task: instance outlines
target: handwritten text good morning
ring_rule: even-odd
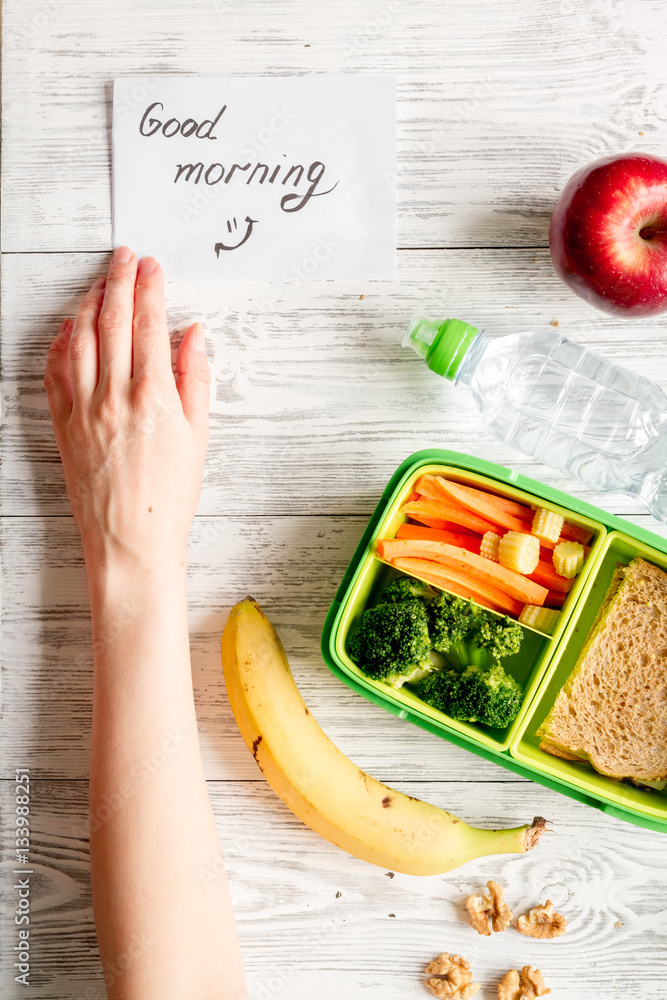
[[[323,241],[337,249],[323,258],[307,279],[358,276],[385,276],[393,272],[395,239],[395,98],[392,78],[312,77],[203,79],[154,77],[142,103],[127,97],[133,78],[116,80],[114,92],[114,241],[159,258],[171,280],[287,279],[291,265],[304,259]]]

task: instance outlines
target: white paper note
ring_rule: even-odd
[[[162,263],[167,280],[186,282],[220,282],[232,280],[266,280],[295,281],[358,277],[391,277],[395,272],[396,220],[396,105],[394,77],[308,75],[299,77],[123,77],[115,80],[113,119],[113,246],[127,244],[140,256],[153,255]]]

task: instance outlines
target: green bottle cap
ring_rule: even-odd
[[[417,316],[411,323],[403,340],[403,346],[412,348],[426,363],[430,369],[449,380],[453,381],[472,343],[479,333],[478,329],[458,319],[435,320]]]

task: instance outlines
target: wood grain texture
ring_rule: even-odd
[[[208,75],[343,73],[396,73],[399,99],[399,246],[545,246],[549,217],[563,183],[578,165],[621,148],[660,153],[667,106],[664,88],[667,78],[662,45],[667,29],[667,9],[662,3],[631,0],[517,0],[513,2],[458,0],[342,0],[334,5],[297,0],[217,0],[209,3],[121,0],[4,0],[4,202],[2,244],[4,251],[95,250],[111,246],[109,186],[111,82],[117,75],[144,75],[148,78],[165,73]]]
[[[206,775],[216,779],[260,779],[259,770],[241,738],[229,709],[220,662],[220,638],[229,607],[251,592],[279,630],[304,697],[325,731],[355,762],[381,780],[467,780],[517,781],[515,776],[397,718],[360,698],[333,676],[322,661],[319,648],[324,618],[366,522],[361,518],[285,517],[247,519],[198,517],[191,533],[189,589],[192,667],[200,735]],[[0,539],[4,560],[3,675],[3,701],[0,719],[0,756],[3,777],[11,777],[15,767],[29,767],[42,777],[69,778],[88,777],[92,707],[92,658],[87,585],[77,529],[71,517],[40,519],[0,518]]]
[[[508,968],[530,964],[541,969],[555,1000],[562,998],[662,1000],[666,977],[664,910],[667,875],[654,861],[663,849],[662,835],[636,829],[531,784],[509,785],[436,782],[410,783],[410,791],[481,825],[511,825],[538,812],[554,818],[554,830],[527,856],[495,856],[475,861],[448,875],[423,878],[392,874],[349,856],[302,825],[260,779],[208,783],[230,879],[252,1000],[312,996],[314,988],[324,1000],[399,997],[409,1000],[425,997],[422,968],[442,950],[463,954],[471,961],[476,980],[485,985],[480,998],[492,1000],[496,984]],[[28,990],[13,983],[5,961],[0,982],[3,1000],[105,1000],[92,916],[86,827],[87,783],[33,779],[31,875],[33,972]],[[535,941],[519,935],[513,926],[489,939],[479,937],[467,923],[464,898],[482,889],[490,877],[501,883],[515,917],[549,897],[568,920],[566,935],[555,941]],[[0,940],[5,955],[16,942],[16,929],[9,918],[17,904],[9,871],[13,865],[5,846],[1,898],[5,915]],[[11,810],[12,781],[0,781],[3,810]],[[480,820],[478,800],[484,796],[485,818]]]
[[[212,366],[211,435],[200,514],[371,514],[393,470],[413,451],[430,447],[453,449],[488,458],[595,503],[601,499],[577,483],[503,445],[489,435],[467,389],[446,383],[400,345],[408,321],[417,313],[461,316],[489,332],[505,334],[559,323],[558,331],[648,377],[667,379],[664,363],[664,320],[659,317],[631,323],[602,314],[578,299],[555,277],[546,250],[408,251],[399,254],[399,277],[393,281],[304,282],[298,288],[270,283],[247,283],[232,287],[168,285],[169,320],[176,329],[200,316],[207,328],[207,349]],[[107,255],[4,255],[2,371],[6,413],[0,446],[3,469],[2,513],[15,515],[70,513],[42,382],[47,348],[63,314],[72,313],[85,289],[106,266]],[[650,523],[637,503],[612,496],[604,502],[612,512],[636,515],[639,523]]]
[[[169,318],[174,331],[201,317],[212,367],[211,440],[201,504],[191,532],[189,589],[193,676],[204,765],[230,877],[253,1000],[424,998],[422,967],[440,951],[460,952],[472,961],[482,1000],[496,1000],[495,985],[509,966],[539,965],[555,1000],[663,999],[667,990],[665,837],[621,822],[505,771],[369,704],[340,683],[320,660],[319,637],[327,609],[368,518],[396,466],[414,450],[440,446],[486,457],[595,503],[601,498],[490,439],[467,392],[446,386],[399,346],[403,331],[413,314],[457,315],[499,335],[558,323],[560,332],[667,386],[664,318],[625,323],[589,308],[554,277],[547,249],[547,223],[561,187],[576,167],[606,153],[629,149],[665,154],[667,6],[658,0],[321,0],[212,0],[207,3],[154,0],[3,0],[2,294],[0,468],[0,777],[0,993],[5,1000],[105,1000],[94,932],[86,828],[92,685],[87,589],[78,535],[70,513],[42,385],[46,350],[63,314],[71,314],[93,278],[105,270],[110,246],[111,82],[119,74],[145,75],[148,95],[158,74],[397,73],[399,270],[396,280],[167,287]],[[403,791],[428,799],[481,826],[512,825],[543,813],[555,829],[530,856],[478,860],[445,877],[418,879],[384,872],[351,858],[304,827],[266,786],[232,720],[221,675],[218,643],[228,608],[250,591],[281,632],[301,691],[327,733],[358,765]],[[30,988],[15,985],[9,962],[16,939],[11,849],[13,770],[17,765],[32,768],[33,956]],[[532,942],[510,929],[502,937],[480,938],[468,927],[462,901],[492,877],[504,884],[515,915],[550,897],[569,920],[567,935],[555,942]],[[633,501],[609,496],[603,506],[667,536]]]

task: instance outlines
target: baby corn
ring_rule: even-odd
[[[520,623],[547,634],[552,634],[554,628],[559,617],[559,612],[553,609],[527,604],[524,607],[518,619]]]
[[[553,565],[557,574],[567,579],[571,579],[577,575],[583,566],[584,558],[584,548],[580,543],[572,541],[565,541],[557,544],[554,549],[553,554]]]
[[[532,533],[540,539],[553,542],[557,542],[560,536],[565,517],[555,512],[542,508],[537,508],[532,523]]]
[[[498,549],[501,536],[493,532],[489,531],[483,534],[480,550],[480,555],[493,561],[499,562]]]
[[[508,531],[500,540],[498,546],[498,560],[500,564],[519,573],[526,574],[532,573],[538,564],[540,544],[536,535],[512,531]]]

